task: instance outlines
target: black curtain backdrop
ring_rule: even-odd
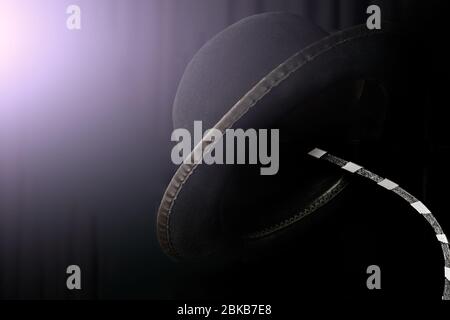
[[[272,11],[289,11],[306,16],[329,32],[365,22],[367,6],[372,2],[381,6],[383,18],[410,23],[410,28],[428,30],[442,27],[436,15],[440,10],[439,1],[291,0],[247,0],[243,1],[177,0],[78,0],[84,15],[82,37],[94,32],[99,55],[88,59],[81,64],[74,58],[71,62],[78,68],[73,80],[78,84],[72,89],[63,90],[65,95],[56,100],[49,98],[56,93],[51,90],[28,97],[31,105],[57,105],[64,110],[54,115],[57,119],[50,124],[40,118],[39,127],[49,138],[38,139],[34,131],[0,121],[3,126],[0,136],[0,298],[177,298],[177,287],[189,284],[188,273],[161,254],[155,235],[155,220],[160,198],[175,168],[170,162],[171,107],[179,80],[187,64],[195,53],[206,41],[229,25],[249,15]],[[438,107],[439,92],[446,92],[444,83],[434,79],[429,79],[436,89],[426,107],[424,140],[428,154],[418,170],[421,174],[412,183],[419,196],[432,207],[450,211],[443,198],[446,192],[441,188],[449,177],[449,172],[441,169],[448,161],[449,150],[444,116]],[[83,291],[70,293],[66,288],[66,266],[77,263],[82,269]],[[100,67],[95,64],[103,58],[102,41],[112,46],[111,64]],[[63,133],[56,138],[50,129],[58,122]],[[68,129],[77,142],[76,147],[64,139]],[[419,40],[427,47],[435,39],[431,36]],[[89,19],[96,19],[99,30],[91,30]],[[84,107],[85,114],[65,112]],[[83,83],[91,76],[96,80],[87,87]],[[436,54],[430,63],[443,63]],[[49,1],[49,7],[61,5],[60,1]],[[84,41],[81,37],[77,45],[83,46]],[[39,121],[30,116],[27,121]]]

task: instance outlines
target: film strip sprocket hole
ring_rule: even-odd
[[[370,171],[355,163],[337,157],[319,148],[315,148],[307,154],[318,159],[325,160],[353,174],[356,174],[363,177],[396,194],[402,198],[420,214],[424,217],[434,230],[437,239],[441,246],[445,262],[444,271],[444,288],[442,298],[444,300],[450,300],[450,251],[447,238],[438,222],[429,209],[419,200],[394,182],[386,178],[384,178]]]

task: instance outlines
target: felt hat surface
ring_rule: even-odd
[[[398,74],[404,66],[399,52],[403,49],[400,38],[386,22],[381,30],[369,30],[363,25],[329,34],[302,17],[286,13],[266,13],[247,18],[229,27],[204,45],[189,64],[180,82],[173,108],[174,128],[185,128],[192,131],[194,121],[202,121],[204,129],[215,128],[223,132],[229,128],[280,129],[280,165],[278,174],[270,176],[260,175],[259,166],[182,163],[170,182],[162,199],[157,215],[157,234],[161,247],[169,256],[179,259],[206,259],[216,256],[225,256],[250,243],[268,243],[295,231],[305,216],[318,214],[323,208],[330,207],[348,183],[346,176],[341,172],[308,158],[306,152],[317,144],[338,148],[347,140],[352,121],[359,119],[357,107],[364,81],[374,81],[386,87],[393,74]],[[211,142],[203,141],[197,147],[205,147]]]

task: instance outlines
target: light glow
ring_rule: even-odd
[[[25,28],[27,24],[24,14],[18,9],[20,9],[18,5],[11,1],[2,1],[0,3],[0,72],[2,78],[8,75],[8,73],[12,71],[12,69],[17,67],[26,50],[26,45]]]

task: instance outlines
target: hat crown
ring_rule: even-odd
[[[290,13],[266,13],[249,17],[234,24],[217,35],[204,45],[194,57],[187,67],[179,85],[173,108],[173,122],[175,128],[184,128],[192,130],[194,120],[203,120],[205,129],[213,127],[229,109],[266,75],[284,61],[302,49],[327,35],[323,30],[306,19]]]

